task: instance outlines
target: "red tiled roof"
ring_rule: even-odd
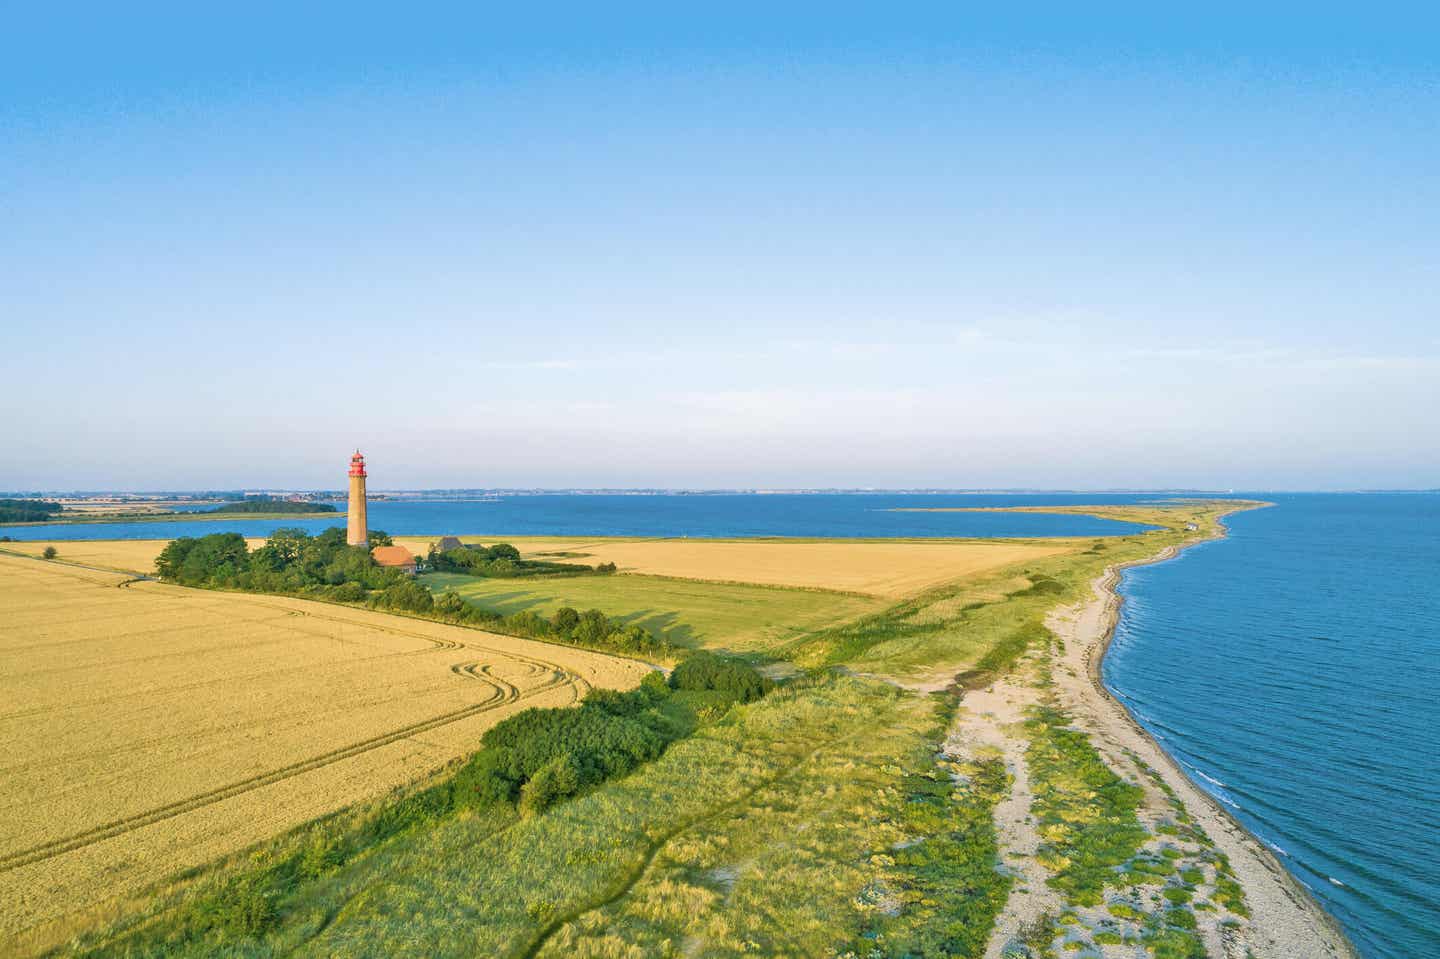
[[[403,546],[377,546],[372,551],[372,557],[380,566],[403,566],[415,564],[415,557]]]

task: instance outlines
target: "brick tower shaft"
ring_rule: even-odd
[[[366,503],[366,474],[363,455],[357,450],[351,460],[349,476],[347,543],[352,546],[368,546],[367,508]]]

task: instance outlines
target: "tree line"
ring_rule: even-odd
[[[262,498],[247,498],[240,501],[223,504],[213,509],[201,511],[205,514],[291,513],[299,514],[312,513],[334,513],[339,511],[334,505],[322,503],[306,502],[296,502],[266,497]]]
[[[489,547],[479,546],[464,546],[444,551],[431,550],[427,558],[428,566],[435,571],[452,572],[488,578],[516,578],[545,575],[581,575],[595,573],[613,573],[617,569],[613,563],[603,563],[597,566],[522,559],[519,550],[510,543],[497,543]]]
[[[346,542],[346,530],[336,527],[315,535],[294,527],[276,530],[261,547],[251,550],[242,534],[220,533],[175,539],[163,549],[156,561],[156,573],[165,580],[189,586],[284,594],[348,603],[365,603],[373,608],[417,614],[455,624],[476,626],[518,636],[640,656],[670,657],[675,649],[667,638],[594,609],[582,612],[566,606],[547,619],[528,609],[507,616],[471,603],[452,590],[436,597],[428,588],[397,570],[378,566],[369,552],[376,546],[393,544],[390,536],[379,530],[370,532],[368,547],[350,547]]]
[[[64,509],[60,503],[44,500],[15,499],[0,499],[0,523],[46,522],[51,520]]]
[[[391,588],[407,579],[399,571],[378,566],[369,553],[372,547],[392,544],[391,538],[381,530],[371,531],[367,548],[348,546],[344,529],[335,526],[315,536],[295,527],[275,530],[263,545],[251,552],[244,537],[237,533],[217,533],[199,537],[180,537],[167,545],[156,560],[156,571],[162,578],[185,585],[314,596],[352,602],[366,599],[370,591]]]

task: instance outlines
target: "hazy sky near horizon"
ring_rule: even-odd
[[[1440,486],[1440,63],[1434,53],[1440,13],[1417,6],[1205,5],[1182,15],[1146,4],[967,9],[961,4],[672,5],[316,7],[254,3],[220,15],[193,4],[0,7],[0,489],[340,487],[351,448],[366,450],[375,486],[824,486],[1333,488]]]

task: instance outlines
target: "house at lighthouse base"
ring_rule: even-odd
[[[393,546],[377,546],[371,552],[372,557],[379,566],[386,568],[397,569],[408,575],[415,575],[417,570],[417,559],[406,547],[391,545]]]

